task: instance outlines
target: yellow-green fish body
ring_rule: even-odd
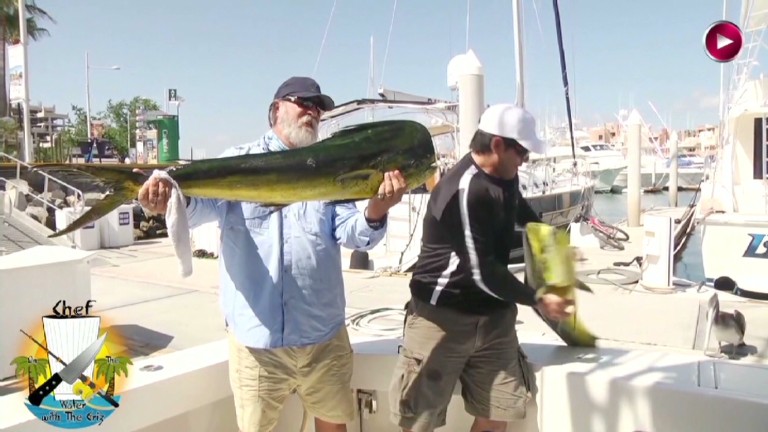
[[[185,196],[260,203],[266,206],[279,207],[305,201],[347,202],[375,197],[387,171],[400,170],[410,189],[424,184],[436,171],[436,156],[433,141],[428,129],[419,122],[408,120],[392,120],[358,124],[341,130],[330,137],[310,146],[289,150],[200,160],[170,167],[166,170]],[[132,172],[133,168],[147,168],[143,166],[120,164],[41,164],[34,167],[43,170],[77,170],[97,177],[111,189],[110,193],[87,212],[64,229],[49,237],[61,236],[78,229],[102,217],[122,204],[136,198],[139,190],[147,178],[144,174]]]
[[[576,300],[575,293],[576,288],[589,291],[592,290],[576,277],[574,257],[570,247],[568,235],[563,231],[547,224],[541,223],[528,223],[525,228],[524,245],[527,283],[535,289],[538,297],[551,292],[569,300]],[[542,317],[549,326],[570,346],[594,347],[597,339],[578,318],[577,309],[574,302],[574,306],[571,316],[559,321],[550,320]]]

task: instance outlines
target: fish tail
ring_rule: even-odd
[[[147,178],[145,174],[133,171],[131,166],[114,167],[92,164],[36,164],[32,170],[50,171],[54,172],[58,169],[65,170],[76,170],[88,173],[105,181],[111,190],[104,198],[100,200],[90,209],[63,229],[48,236],[50,238],[56,238],[73,232],[95,221],[108,214],[119,206],[136,198],[141,187]]]
[[[597,338],[584,324],[575,313],[572,315],[559,322],[559,326],[562,331],[567,334],[569,339],[569,345],[583,347],[596,347]]]

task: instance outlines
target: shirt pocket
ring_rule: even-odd
[[[327,205],[327,202],[313,201],[315,202],[302,202],[292,206],[292,217],[297,226],[300,233],[306,234],[319,237],[327,235],[330,231],[332,226],[333,210],[332,206]]]
[[[228,229],[241,229],[245,228],[255,230],[265,230],[269,228],[270,222],[270,215],[275,211],[272,208],[253,203],[245,202],[230,202],[228,207],[224,222],[224,227]]]

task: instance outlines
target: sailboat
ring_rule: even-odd
[[[462,149],[468,149],[468,141],[477,126],[477,121],[462,124],[459,101],[422,96],[380,87],[378,91],[379,98],[362,98],[340,104],[333,110],[325,113],[321,120],[322,137],[337,130],[356,113],[368,111],[368,122],[376,116],[375,112],[384,108],[387,118],[397,117],[392,111],[404,110],[403,116],[422,120],[431,131],[436,147],[440,172],[445,172],[465,154]],[[545,223],[564,229],[578,216],[591,208],[594,195],[595,183],[588,170],[578,170],[571,166],[563,168],[548,160],[523,165],[519,171],[521,193]],[[416,261],[420,249],[421,225],[431,189],[440,179],[439,172],[436,178],[405,195],[401,203],[390,210],[386,237],[381,244],[366,254],[372,261],[356,262],[354,253],[348,261],[349,268],[385,268],[406,272]],[[449,62],[448,73],[449,86],[460,92],[456,69],[467,67],[482,72],[482,65],[471,48],[466,54],[459,54]],[[519,24],[515,26],[516,38],[518,97],[517,103],[522,107],[524,99],[522,55],[522,48]],[[522,257],[522,234],[519,247],[512,252],[509,262],[518,262]],[[479,94],[480,101],[484,100],[484,94]],[[365,203],[359,203],[361,210]]]
[[[762,34],[768,26],[768,0],[743,0],[740,23],[743,32],[745,45],[739,56],[731,65],[731,81],[727,93],[721,88],[721,140],[717,163],[702,186],[701,197],[697,211],[701,228],[703,266],[707,282],[719,289],[732,291],[743,296],[768,300],[768,284],[765,277],[768,266],[768,79],[761,77],[755,79],[751,77],[759,49],[763,45]]]

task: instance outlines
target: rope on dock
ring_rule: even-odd
[[[402,334],[405,314],[404,308],[388,307],[379,307],[381,308],[368,309],[351,315],[346,318],[346,326],[358,331],[376,336],[398,336]],[[371,322],[377,319],[384,319],[386,318],[392,319],[397,318],[397,325],[376,325]]]
[[[582,270],[577,272],[577,277],[585,283],[612,285],[618,285],[622,286],[637,283],[640,279],[640,274],[638,271],[607,267],[606,268],[595,270]],[[625,277],[619,279],[610,279],[599,276],[602,273],[621,275]]]

